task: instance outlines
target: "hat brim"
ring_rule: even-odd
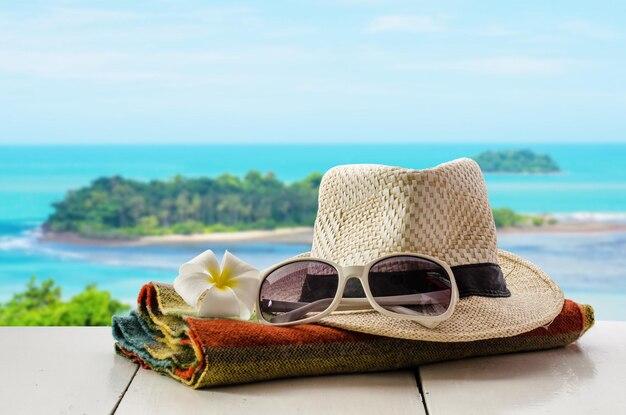
[[[512,296],[503,298],[471,296],[460,299],[452,316],[434,329],[430,329],[412,321],[393,318],[374,311],[343,312],[333,313],[318,323],[347,330],[395,338],[439,342],[463,342],[494,338],[511,337],[550,324],[562,310],[564,299],[562,291],[544,272],[528,261],[509,252],[498,250],[498,261]]]

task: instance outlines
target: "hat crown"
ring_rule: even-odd
[[[338,166],[331,169],[323,176],[319,192],[319,206],[314,228],[314,238],[311,252],[312,256],[331,260],[342,265],[365,264],[383,255],[396,252],[415,252],[439,258],[452,266],[485,263],[497,263],[497,253],[495,225],[482,172],[476,162],[466,157],[428,169],[416,170],[388,166],[362,164]]]

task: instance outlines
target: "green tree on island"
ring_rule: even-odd
[[[168,181],[153,180],[146,183],[117,176],[97,179],[91,185],[68,193],[63,201],[54,204],[55,210],[44,226],[47,232],[72,232],[83,236],[103,238],[119,238],[152,235],[204,233],[218,231],[231,231],[251,229],[268,229],[291,226],[308,226],[313,223],[317,208],[317,196],[321,173],[314,173],[302,180],[287,184],[278,180],[272,173],[263,175],[256,171],[251,171],[242,178],[227,174],[214,178],[201,178],[193,179],[177,176]]]

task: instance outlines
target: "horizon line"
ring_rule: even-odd
[[[478,141],[404,141],[367,141],[363,142],[345,141],[323,142],[267,142],[213,142],[209,143],[195,142],[166,143],[162,142],[124,143],[105,143],[103,142],[91,143],[4,143],[0,142],[0,147],[138,147],[149,146],[172,147],[213,146],[227,146],[231,147],[240,146],[249,146],[253,145],[260,146],[343,146],[348,145],[371,146],[389,145],[391,146],[414,145],[494,145],[500,146],[505,145],[527,146],[542,145],[622,145],[626,144],[626,140],[622,141],[599,141],[514,141],[510,142]]]

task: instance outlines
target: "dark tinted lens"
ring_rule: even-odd
[[[435,316],[443,314],[449,308],[452,295],[451,281],[445,269],[438,264],[429,260],[411,256],[398,256],[382,260],[371,267],[368,277],[370,289],[377,303],[387,310],[400,314],[422,316]]]
[[[272,323],[282,323],[298,321],[318,314],[329,307],[337,291],[338,285],[338,272],[334,267],[320,261],[300,261],[285,265],[271,272],[262,282],[260,293],[260,312],[265,320]]]

